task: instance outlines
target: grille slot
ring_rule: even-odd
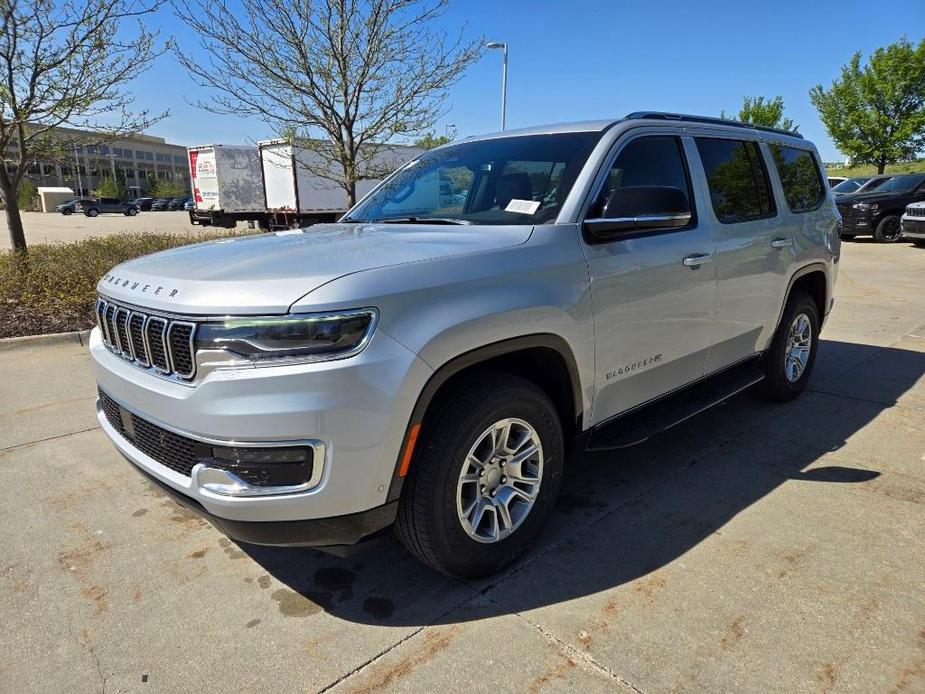
[[[127,436],[122,422],[123,410],[104,391],[98,390],[99,396],[104,414],[112,426],[137,448],[157,462],[182,475],[189,477],[194,466],[204,458],[209,456],[209,448],[204,444],[167,430],[125,410],[125,416],[131,420],[133,433],[131,437]]]
[[[167,321],[161,317],[153,316],[149,316],[145,330],[145,335],[148,347],[149,356],[152,366],[166,373],[170,373],[170,367],[166,350],[166,344],[165,339],[167,327]]]
[[[194,370],[192,338],[194,330],[194,324],[175,321],[169,327],[167,340],[172,366],[178,375],[185,378],[191,376]]]
[[[906,214],[910,216],[925,217],[925,207],[910,207],[906,209]]]
[[[95,309],[102,340],[110,350],[142,367],[155,369],[162,374],[188,381],[194,377],[196,366],[194,342],[196,323],[175,319],[165,316],[153,315],[111,302],[99,297]]]
[[[133,359],[132,346],[129,337],[127,328],[130,312],[128,309],[120,307],[116,309],[115,322],[120,346],[122,354]]]
[[[137,362],[143,366],[149,366],[150,362],[147,355],[147,349],[145,345],[144,334],[145,321],[147,317],[143,314],[134,312],[130,316],[128,325],[129,337],[134,353],[134,357]]]

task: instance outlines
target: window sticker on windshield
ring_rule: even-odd
[[[537,211],[540,205],[540,201],[534,201],[518,199],[511,199],[504,211],[532,215]]]

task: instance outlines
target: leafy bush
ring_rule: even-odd
[[[95,197],[119,198],[123,197],[124,189],[117,180],[110,176],[104,176],[97,188],[92,191]]]
[[[179,180],[164,179],[166,180],[158,180],[153,187],[153,196],[159,198],[181,198],[189,196],[190,192],[187,184]]]
[[[93,307],[96,296],[96,285],[100,278],[114,266],[129,259],[173,247],[230,236],[239,236],[254,232],[218,230],[195,234],[177,234],[145,233],[112,235],[63,244],[32,244],[27,254],[11,251],[0,251],[0,338],[24,335],[87,329],[95,324]]]

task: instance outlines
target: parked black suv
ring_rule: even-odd
[[[901,233],[901,218],[906,206],[914,202],[925,200],[925,173],[916,173],[895,176],[871,192],[837,196],[835,200],[843,222],[842,239],[850,239],[860,235],[872,235],[877,242],[890,243],[899,240]]]
[[[75,205],[75,212],[82,212],[89,217],[95,217],[102,213],[121,213],[127,216],[134,216],[138,214],[139,208],[133,203],[113,198],[100,198],[96,199],[79,200]]]
[[[184,198],[175,198],[171,200],[168,204],[168,210],[173,211],[179,210],[183,210],[185,205],[191,198],[188,197]]]
[[[166,211],[172,199],[166,198],[158,198],[153,201],[151,205],[151,211]]]
[[[147,211],[151,209],[151,206],[155,199],[151,197],[139,197],[134,200],[133,204],[137,206],[140,211]]]

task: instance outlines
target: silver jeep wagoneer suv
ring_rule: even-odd
[[[426,152],[384,181],[336,224],[210,242],[157,253],[119,265],[101,280],[91,350],[99,387],[98,420],[119,451],[142,473],[232,538],[248,543],[344,548],[392,527],[415,557],[456,577],[487,575],[518,557],[537,535],[554,506],[569,452],[630,446],[758,382],[772,399],[787,400],[801,393],[812,371],[821,327],[831,307],[840,251],[838,215],[814,146],[798,135],[709,118],[644,111],[616,120],[539,127],[472,138]]]

